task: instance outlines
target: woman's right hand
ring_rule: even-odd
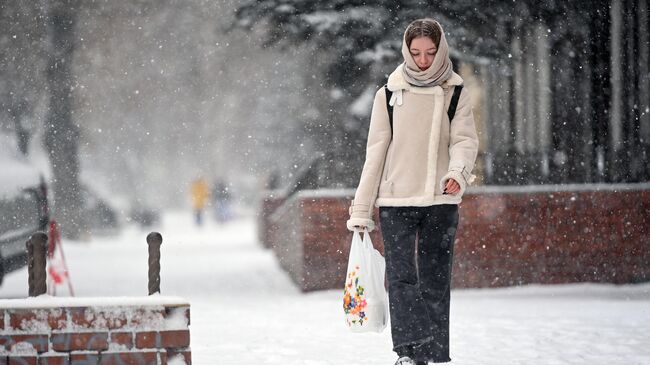
[[[461,188],[459,183],[453,178],[449,178],[446,183],[444,189],[443,194],[447,194],[454,195],[460,192]]]

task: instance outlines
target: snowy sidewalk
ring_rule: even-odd
[[[202,228],[193,227],[191,212],[174,212],[166,215],[160,231],[163,235],[161,281],[162,294],[185,297],[192,305],[191,343],[194,365],[239,364],[294,364],[317,365],[365,364],[380,365],[394,363],[389,331],[379,334],[351,334],[344,326],[341,305],[341,290],[301,294],[280,268],[272,252],[263,249],[256,243],[254,219],[246,219],[220,226],[210,221]],[[633,364],[650,365],[650,284],[622,286],[583,284],[558,286],[530,286],[515,288],[452,291],[451,354],[454,364],[480,365],[503,364]],[[96,239],[89,243],[63,243],[77,296],[141,296],[147,293],[147,253],[145,237],[148,232],[131,227],[118,237]],[[0,290],[0,298],[24,297],[27,293],[27,273],[25,269],[7,276]]]

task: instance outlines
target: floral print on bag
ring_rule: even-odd
[[[343,306],[348,326],[352,326],[358,324],[363,326],[363,322],[368,320],[364,310],[366,308],[367,304],[364,294],[365,288],[361,285],[359,285],[359,278],[358,273],[361,268],[357,265],[353,271],[348,274],[344,291]]]

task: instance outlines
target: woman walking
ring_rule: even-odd
[[[377,91],[371,115],[365,162],[358,187],[350,209],[350,218],[347,223],[347,228],[375,228],[372,217],[374,205],[379,206],[381,230],[384,241],[388,284],[393,349],[398,355],[397,365],[449,362],[449,331],[450,289],[454,239],[458,222],[458,205],[466,188],[474,179],[472,173],[478,149],[478,140],[468,93],[462,86],[463,81],[453,70],[443,29],[437,21],[430,19],[419,19],[411,23],[405,31],[402,48],[404,60],[389,77],[387,85]]]

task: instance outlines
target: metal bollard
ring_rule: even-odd
[[[46,271],[46,266],[47,242],[48,238],[46,234],[42,232],[38,232],[33,234],[26,243],[28,264],[28,280],[29,290],[28,294],[31,298],[46,293],[47,290],[46,281],[47,276]]]
[[[148,249],[149,257],[148,262],[149,266],[148,275],[148,289],[149,295],[156,293],[160,293],[160,248],[163,240],[161,234],[157,232],[151,232],[147,237]]]

